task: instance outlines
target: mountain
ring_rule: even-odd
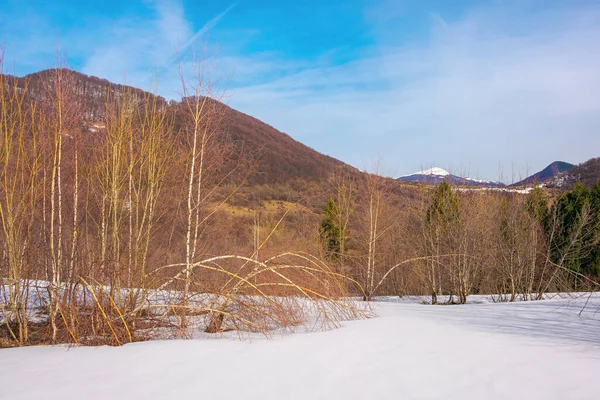
[[[48,69],[20,77],[4,75],[5,83],[15,79],[19,88],[26,89],[29,96],[37,100],[49,100],[54,94],[48,95],[48,91],[59,70],[62,73],[63,85],[71,87],[76,94],[75,99],[81,106],[82,117],[84,121],[93,122],[103,121],[106,109],[107,99],[109,93],[118,98],[126,89],[134,99],[142,99],[156,101],[158,106],[165,107],[174,103],[168,101],[164,98],[134,87],[113,83],[105,79],[86,75],[72,70],[64,69]]]
[[[443,169],[436,167],[424,170],[412,174],[399,177],[398,180],[406,182],[413,182],[436,185],[444,181],[445,181],[453,185],[462,186],[500,187],[505,186],[502,182],[482,180],[465,177],[461,177],[454,175]]]
[[[522,180],[509,186],[521,186],[530,185],[535,182],[540,183],[544,183],[549,181],[560,174],[565,172],[569,170],[575,166],[575,165],[562,161],[555,161],[542,170]]]
[[[224,115],[222,128],[233,140],[237,147],[243,147],[250,153],[255,155],[255,170],[258,172],[249,178],[252,183],[277,183],[288,182],[293,179],[316,180],[326,180],[337,168],[344,168],[359,173],[355,169],[332,157],[323,154],[297,141],[288,135],[261,121],[225,105],[220,104]]]
[[[325,181],[337,168],[343,168],[355,174],[358,170],[334,158],[323,154],[295,140],[290,136],[259,120],[234,109],[213,99],[216,104],[219,115],[221,134],[232,140],[237,153],[252,159],[252,174],[246,178],[249,184],[273,184],[293,181],[298,179],[304,181]],[[173,115],[177,118],[177,110],[182,104],[174,100],[169,101],[161,97],[136,88],[113,83],[107,80],[87,75],[63,68],[63,80],[74,88],[76,100],[81,106],[81,112],[84,122],[92,132],[104,129],[104,119],[109,93],[114,97],[119,97],[126,89],[137,102],[154,101],[160,107],[167,107],[173,111]],[[23,77],[5,76],[5,81],[15,79],[20,88],[27,88],[27,93],[37,100],[47,100],[46,89],[55,77],[57,69],[50,69],[27,75]]]
[[[570,189],[578,182],[582,182],[587,187],[592,188],[600,179],[600,157],[590,159],[563,172],[548,180],[546,184],[549,187],[553,187],[563,189]]]

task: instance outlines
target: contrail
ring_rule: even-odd
[[[185,51],[187,49],[200,37],[211,29],[218,24],[218,22],[236,6],[240,3],[236,1],[228,7],[222,12],[210,20],[188,40],[185,43],[178,51],[172,54],[167,58],[167,62],[161,67],[159,65],[159,71],[169,66],[174,63],[177,59],[181,57]],[[145,81],[150,78],[155,74],[150,74],[139,82],[141,83],[145,82]]]
[[[217,23],[239,3],[239,1],[232,4],[226,9],[215,17],[207,22],[201,29],[197,32],[182,46],[181,51],[183,51],[191,45],[201,36],[209,30],[213,28]]]

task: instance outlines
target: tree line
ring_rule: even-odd
[[[411,207],[406,204],[392,204],[388,188],[394,184],[373,175],[365,181],[356,183],[350,189],[345,183],[337,185],[338,195],[329,199],[324,209],[319,232],[325,257],[363,283],[367,299],[374,295],[428,295],[432,304],[438,303],[441,296],[449,303],[465,303],[470,294],[488,294],[498,301],[532,300],[541,299],[548,291],[572,291],[593,289],[600,279],[600,181],[592,190],[578,183],[573,189],[562,193],[553,193],[537,185],[527,194],[509,191],[455,188],[445,181],[421,196],[421,200]],[[368,183],[369,179],[379,181],[379,186]]]

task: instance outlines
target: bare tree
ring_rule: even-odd
[[[28,299],[29,293],[28,264],[32,256],[32,242],[34,238],[34,223],[36,216],[36,204],[39,198],[40,180],[38,174],[41,162],[41,149],[39,139],[39,127],[37,123],[37,110],[26,102],[25,93],[18,87],[17,82],[3,76],[3,49],[0,49],[0,222],[0,310],[4,316],[4,323],[12,339],[22,346],[29,341]]]

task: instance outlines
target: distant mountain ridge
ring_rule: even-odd
[[[547,181],[546,186],[562,189],[570,189],[578,182],[583,183],[586,187],[591,188],[595,186],[600,179],[600,157],[592,158],[578,165],[576,165],[566,171],[560,173]]]
[[[424,170],[411,174],[398,177],[397,180],[408,182],[414,182],[418,183],[436,185],[444,181],[445,181],[453,185],[462,186],[496,187],[503,187],[505,184],[495,181],[482,180],[454,175],[443,169],[438,167],[434,167],[429,169]]]
[[[561,161],[554,161],[542,170],[520,181],[510,185],[511,186],[523,186],[530,185],[536,183],[545,183],[551,180],[556,177],[560,174],[568,171],[576,165],[567,162]]]

